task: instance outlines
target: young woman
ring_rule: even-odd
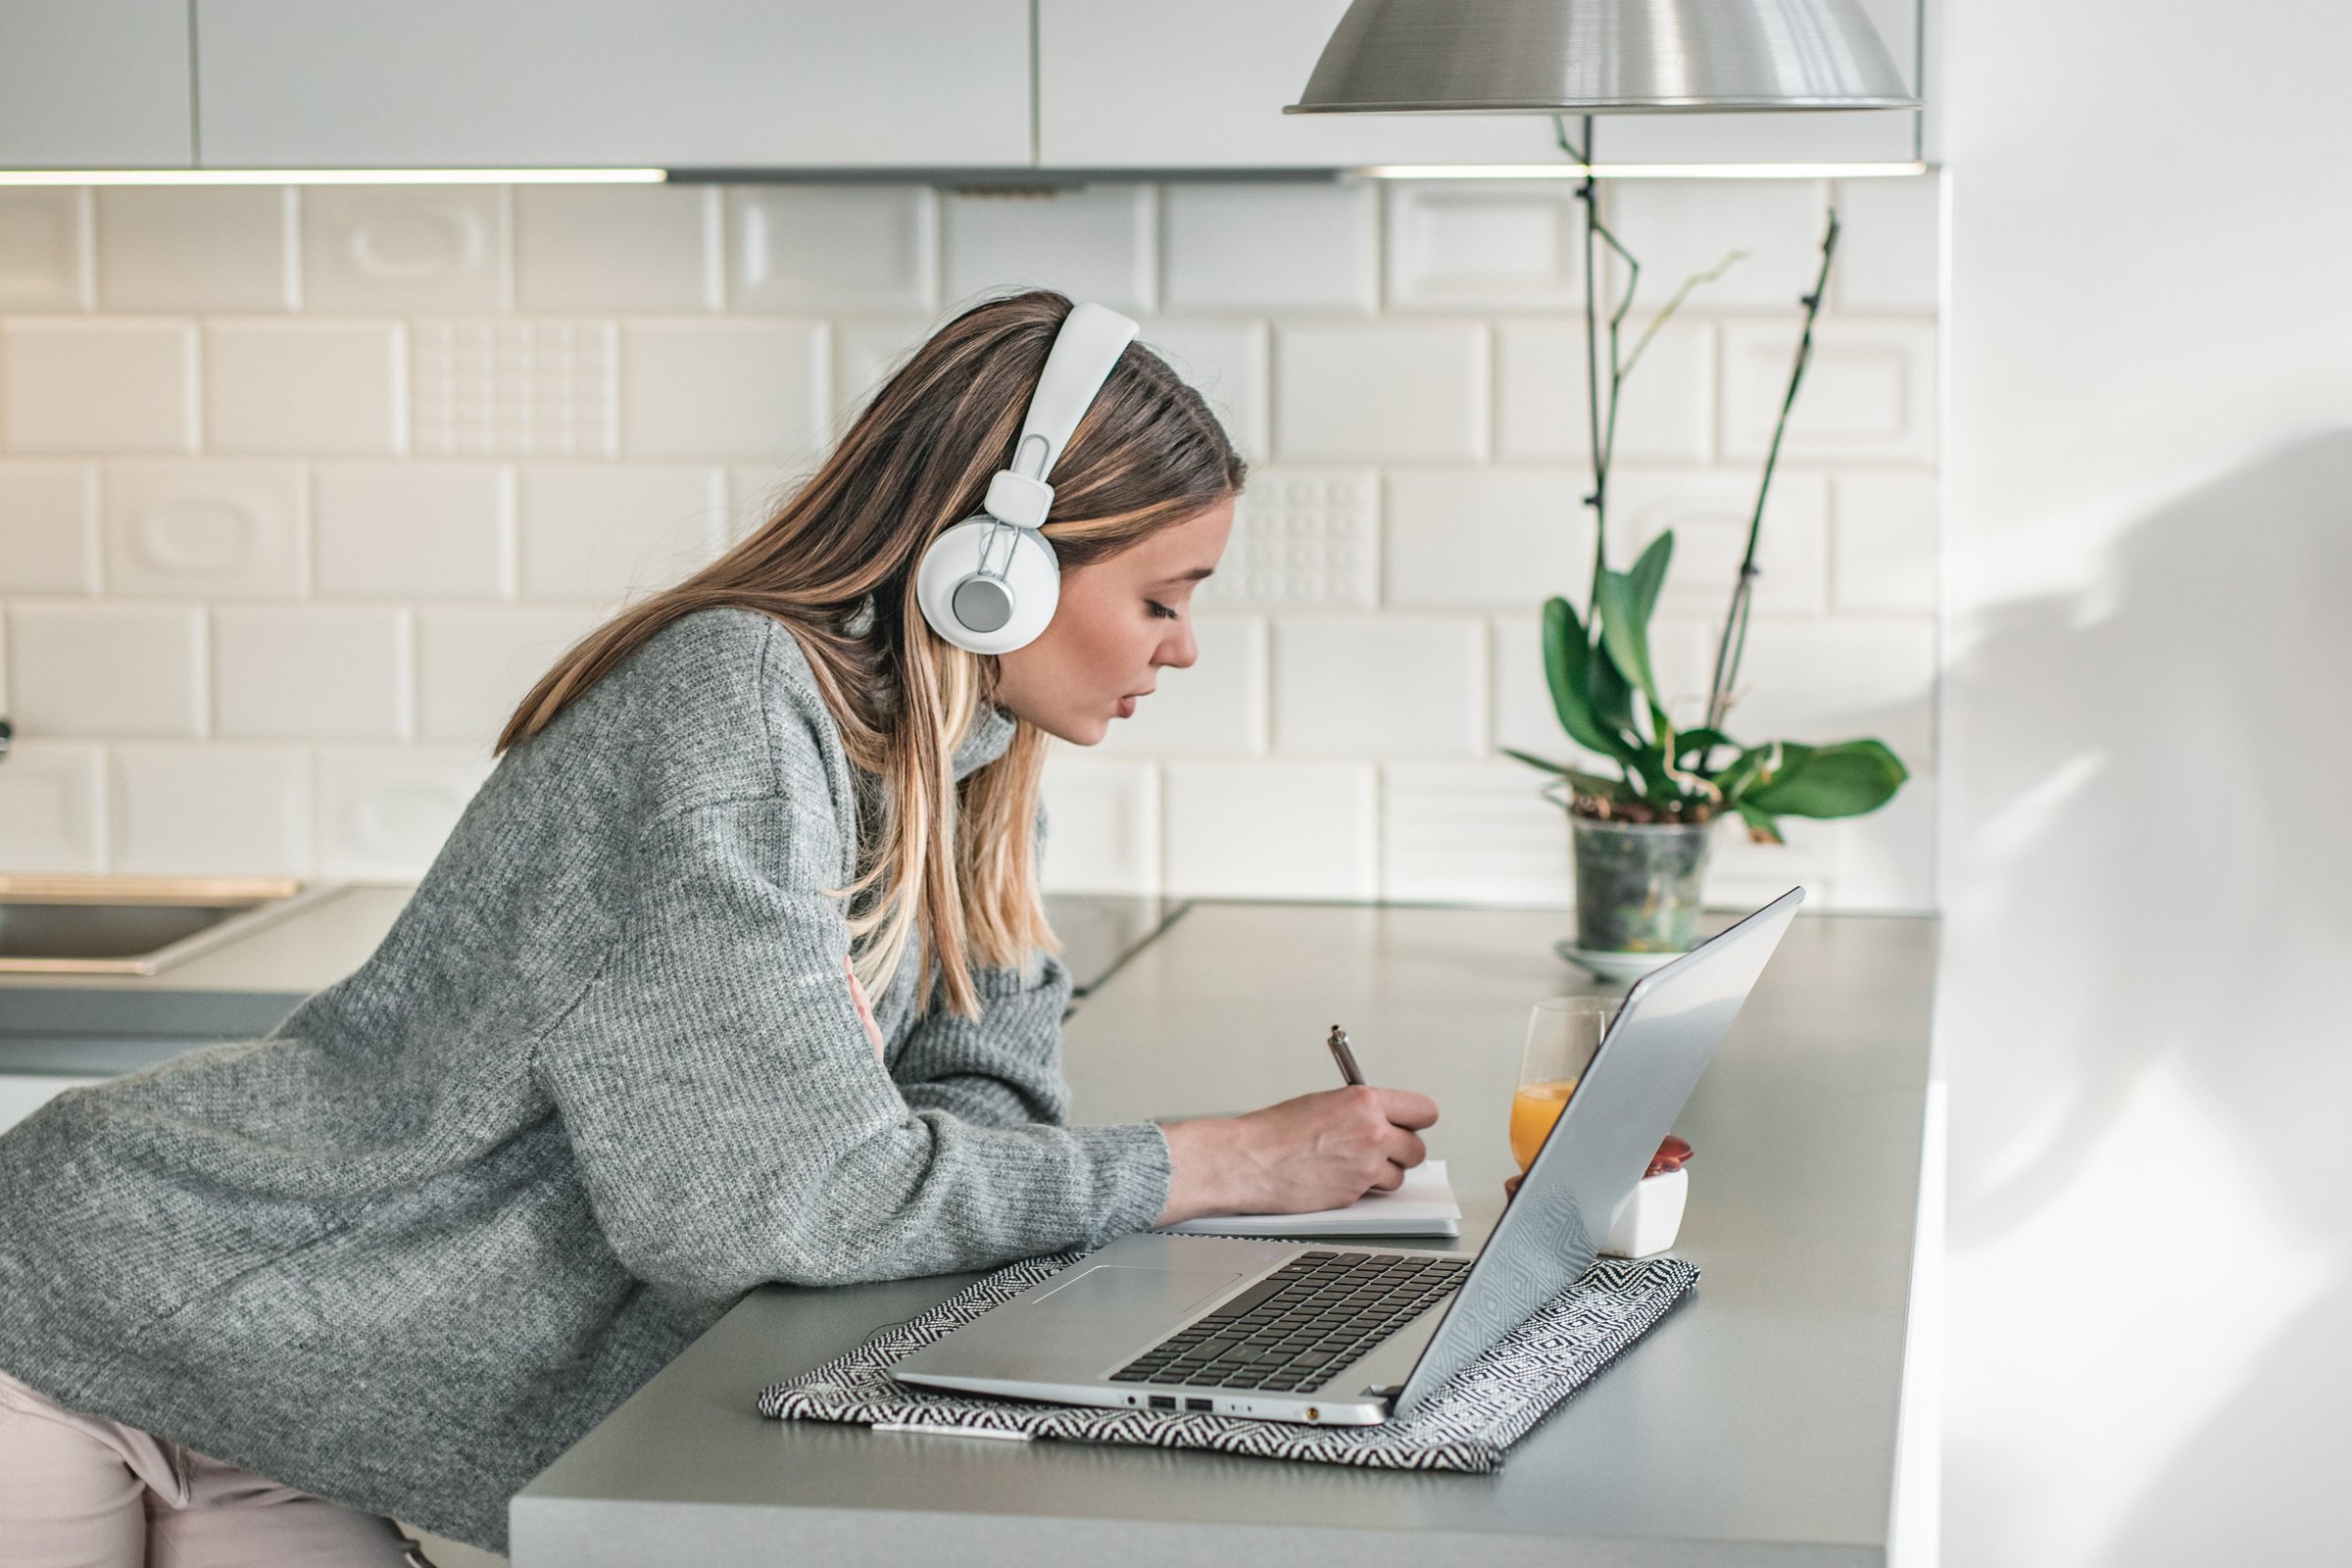
[[[1308,1096],[1235,1119],[1069,1127],[1057,1030],[1068,990],[1036,893],[1038,784],[1048,735],[1087,746],[1196,653],[1188,605],[1224,548],[1244,468],[1200,398],[1140,345],[1121,354],[1050,477],[1060,598],[1042,636],[997,658],[963,652],[925,621],[914,569],[935,537],[975,513],[1011,449],[1069,302],[1042,291],[981,305],[941,329],[883,388],[821,467],[764,527],[705,571],[625,611],[566,655],[523,701],[500,741],[504,756],[376,955],[261,1042],[211,1049],[55,1102],[0,1141],[0,1537],[13,1563],[215,1563],[398,1564],[405,1545],[385,1514],[499,1548],[508,1497],[761,1281],[821,1285],[983,1267],[1208,1212],[1322,1208],[1399,1182],[1436,1111],[1421,1096],[1357,1088]]]

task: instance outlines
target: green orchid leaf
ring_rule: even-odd
[[[1590,659],[1588,681],[1592,710],[1599,722],[1616,732],[1631,733],[1637,728],[1633,703],[1633,689],[1610,658],[1604,656]]]
[[[1892,752],[1877,739],[1864,739],[1818,747],[1783,743],[1780,764],[1741,793],[1744,804],[1765,814],[1832,818],[1863,814],[1885,805],[1907,779],[1907,771]]]
[[[1596,712],[1590,685],[1592,668],[1596,664],[1586,629],[1567,600],[1555,596],[1545,602],[1543,614],[1543,645],[1546,679],[1557,717],[1569,737],[1592,753],[1622,760],[1628,746],[1619,732]]]
[[[1669,528],[1651,541],[1626,575],[1632,582],[1636,596],[1634,607],[1645,635],[1666,576],[1674,549],[1673,533]]]
[[[1734,807],[1748,828],[1751,842],[1780,845],[1786,842],[1774,817],[1743,801],[1734,803]]]
[[[1719,730],[1705,727],[1696,727],[1677,733],[1676,748],[1677,760],[1686,760],[1694,754],[1702,753],[1715,748],[1731,748],[1738,751],[1737,743]]]
[[[1774,745],[1767,744],[1745,749],[1726,766],[1712,775],[1710,780],[1721,793],[1727,803],[1736,806],[1743,794],[1762,772],[1775,751]]]
[[[1568,775],[1573,771],[1565,764],[1508,747],[1497,748],[1508,756],[1527,764],[1547,772],[1562,776]]]
[[[1596,595],[1597,613],[1600,622],[1602,650],[1626,682],[1642,693],[1653,710],[1662,710],[1664,706],[1654,678],[1646,633],[1647,615],[1640,609],[1640,590],[1630,574],[1605,569],[1601,574]]]

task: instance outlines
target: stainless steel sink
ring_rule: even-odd
[[[0,973],[154,974],[198,954],[246,935],[291,912],[326,891],[286,879],[58,876],[0,876]]]

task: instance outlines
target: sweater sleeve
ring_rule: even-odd
[[[1072,992],[1071,976],[1057,957],[1041,953],[1033,973],[1011,968],[980,969],[973,974],[982,1006],[978,1017],[963,1018],[938,1005],[915,1021],[890,1065],[907,1103],[919,1109],[938,1109],[982,1126],[1012,1127],[1030,1123],[1063,1124],[1067,1117],[1068,1092],[1060,1062],[1060,1021]]]
[[[630,915],[581,1002],[541,1044],[536,1064],[565,1128],[602,1230],[630,1272],[687,1304],[716,1308],[764,1280],[819,1285],[955,1271],[1107,1240],[1149,1226],[1164,1204],[1170,1169],[1164,1137],[1155,1126],[985,1125],[904,1096],[872,1052],[841,976],[848,927],[823,879],[836,862],[838,833],[822,805],[773,797],[696,806],[641,831]],[[989,1037],[1005,1022],[982,1018],[974,1050],[989,1055],[1008,1048]]]

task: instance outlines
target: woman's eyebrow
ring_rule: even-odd
[[[1168,584],[1191,581],[1196,582],[1212,575],[1215,568],[1211,566],[1203,566],[1173,574],[1159,580],[1161,584]]]

